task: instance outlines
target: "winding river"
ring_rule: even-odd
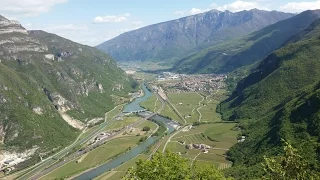
[[[101,175],[106,172],[109,171],[134,158],[145,151],[159,139],[161,137],[149,137],[147,140],[137,146],[133,148],[129,151],[122,154],[118,156],[112,160],[98,167],[88,171],[74,178],[74,180],[89,180]],[[145,84],[144,85],[143,83],[142,88],[144,92],[144,96],[137,98],[133,101],[125,106],[123,112],[129,112],[145,110],[145,109],[140,106],[139,104],[144,101],[148,99],[151,95],[152,97],[152,92],[148,90],[148,89]],[[155,121],[159,121],[163,122],[166,126],[168,130],[168,134],[171,134],[175,129],[176,123],[168,119],[158,115],[157,115],[153,117],[154,122]]]

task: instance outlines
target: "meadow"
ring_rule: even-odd
[[[169,93],[168,95],[168,99],[169,97],[170,101],[176,108],[181,114],[183,116],[184,116],[187,122],[188,123],[192,123],[198,121],[199,117],[199,115],[196,110],[199,106],[199,103],[202,99],[202,97],[196,93],[192,92],[185,92],[183,93]]]

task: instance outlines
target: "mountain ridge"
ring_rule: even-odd
[[[108,53],[118,61],[133,60],[145,61],[146,60],[151,60],[163,62],[168,62],[176,60],[181,56],[185,56],[185,55],[203,48],[215,43],[217,43],[244,35],[279,21],[293,16],[292,14],[273,11],[264,11],[255,9],[248,11],[244,11],[233,13],[229,11],[221,12],[215,10],[204,13],[169,21],[147,26],[133,31],[127,32],[116,37],[97,46],[98,49]]]
[[[249,65],[264,58],[272,52],[280,47],[287,42],[290,38],[306,28],[320,17],[320,10],[315,10],[311,11],[305,11],[295,16],[276,23],[238,39],[227,41],[227,42],[210,47],[199,52],[184,58],[176,62],[173,68],[176,72],[193,73],[223,73],[230,72],[240,67]]]

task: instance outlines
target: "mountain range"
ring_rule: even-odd
[[[136,30],[124,33],[116,37],[97,46],[97,48],[109,54],[118,61],[155,61],[165,63],[172,63],[193,52],[196,52],[207,47],[221,43],[250,33],[261,29],[277,22],[294,16],[294,14],[272,11],[271,12],[254,9],[249,11],[243,11],[234,13],[229,11],[221,12],[222,11],[213,10],[200,14],[190,16],[141,28]]]
[[[228,41],[212,46],[194,54],[181,59],[174,64],[173,69],[174,71],[186,73],[227,73],[244,66],[252,64],[264,58],[280,47],[294,35],[302,31],[320,17],[320,10],[315,10],[313,11],[306,11],[285,20],[283,20],[240,38]]]

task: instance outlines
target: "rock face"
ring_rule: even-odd
[[[122,96],[126,96],[132,89],[133,80],[124,73],[108,55],[94,48],[76,43],[53,34],[47,33],[43,31],[26,31],[18,22],[12,21],[0,16],[0,138],[8,149],[15,151],[22,151],[37,146],[39,153],[46,154],[54,149],[56,150],[70,144],[75,138],[83,127],[86,119],[92,119],[98,117],[104,117],[104,113],[115,106],[110,95]],[[122,86],[121,91],[112,91],[115,86]]]
[[[249,11],[243,11],[235,13],[228,11],[222,12],[215,10],[175,20],[149,26],[136,30],[125,33],[117,37],[99,45],[96,47],[103,51],[111,54],[117,61],[141,60],[139,61],[152,60],[167,61],[171,59],[178,59],[178,57],[185,56],[189,53],[228,40],[240,37],[282,20],[292,17],[294,15],[291,14],[273,11],[271,12],[254,9]]]

